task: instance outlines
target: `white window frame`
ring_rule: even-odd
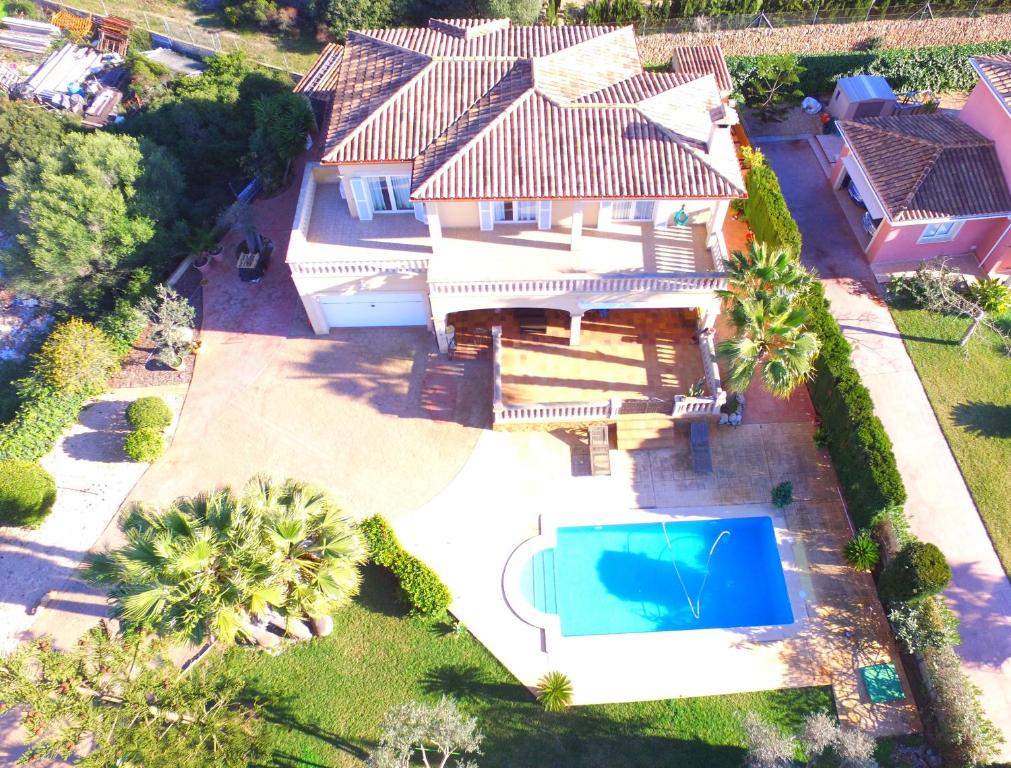
[[[650,200],[613,200],[610,209],[610,220],[617,222],[650,222],[654,221],[656,210],[656,201]],[[629,216],[624,216],[622,210],[624,206],[629,206]]]
[[[954,240],[965,221],[957,220],[947,220],[949,221],[938,222],[926,225],[923,230],[917,242],[921,244],[944,243]]]
[[[400,174],[380,174],[378,175],[363,175],[359,177],[364,188],[370,208],[374,214],[395,214],[412,213],[416,210],[414,204],[409,201],[406,208],[398,208],[393,183],[393,179],[407,179],[408,191],[410,187],[410,175]],[[370,183],[377,180],[385,183],[384,198],[389,202],[391,207],[387,210],[375,209],[372,205],[372,195]]]
[[[538,201],[526,200],[498,200],[491,203],[492,215],[494,224],[529,224],[538,222]],[[522,205],[525,211],[524,217],[520,218]]]

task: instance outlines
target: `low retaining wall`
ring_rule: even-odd
[[[639,38],[639,47],[644,63],[655,65],[670,62],[672,47],[719,43],[727,56],[781,53],[818,53],[855,51],[870,38],[881,38],[881,48],[898,48],[941,46],[972,43],[994,42],[1011,39],[1011,14],[995,14],[973,18],[947,18],[931,20],[876,20],[856,23],[813,25],[773,28],[753,28],[707,32],[646,34]]]

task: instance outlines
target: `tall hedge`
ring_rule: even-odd
[[[975,84],[977,77],[968,60],[971,56],[1011,53],[1011,41],[949,46],[817,54],[797,54],[798,61],[805,70],[798,86],[807,94],[827,94],[834,90],[836,80],[840,77],[858,74],[870,74],[884,76],[896,91],[932,89],[936,92],[951,90],[969,90]],[[773,55],[727,57],[732,77],[738,91],[756,69],[758,62]]]
[[[849,345],[832,315],[822,285],[816,282],[806,302],[810,313],[808,325],[819,337],[821,344],[809,390],[823,429],[852,519],[858,527],[867,527],[877,512],[905,501],[906,492],[896,464],[891,442],[874,410],[870,395],[853,364]],[[786,249],[799,258],[802,242],[800,232],[790,212],[775,173],[767,164],[760,152],[749,151],[745,158],[750,167],[746,180],[749,197],[745,202],[745,214],[757,241]]]
[[[767,163],[759,150],[745,150],[745,156],[750,169],[746,177],[746,187],[749,197],[744,200],[744,213],[757,242],[765,243],[774,248],[787,250],[796,257],[800,256],[802,241],[800,231],[790,213],[784,198],[777,176]]]

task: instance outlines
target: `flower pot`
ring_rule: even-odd
[[[217,262],[221,262],[223,259],[223,248],[220,244],[215,246],[208,251],[208,254],[213,261]]]
[[[207,275],[211,268],[212,264],[209,258],[202,255],[197,257],[193,260],[193,264],[203,275]]]

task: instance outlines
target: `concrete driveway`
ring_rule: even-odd
[[[313,336],[284,261],[298,184],[272,199],[254,204],[259,231],[276,242],[272,265],[260,285],[239,282],[231,254],[239,235],[233,232],[226,240],[225,259],[213,268],[204,287],[201,346],[176,435],[166,455],[149,470],[130,496],[135,501],[158,504],[223,485],[239,486],[257,472],[314,482],[328,488],[347,511],[357,517],[377,513],[393,516],[427,502],[449,483],[469,456],[490,413],[490,381],[487,363],[453,362],[438,356],[433,336],[424,328],[353,329]],[[469,386],[457,386],[465,376]]]
[[[804,236],[803,261],[820,272],[835,317],[853,348],[853,360],[872,396],[877,412],[893,442],[897,462],[908,493],[906,509],[914,534],[937,545],[944,551],[953,571],[953,582],[945,594],[961,620],[962,643],[957,650],[972,681],[982,689],[985,710],[1007,737],[1002,759],[1011,758],[1011,587],[940,428],[904,344],[843,213],[807,142],[765,143],[761,148],[779,177],[788,205]]]

